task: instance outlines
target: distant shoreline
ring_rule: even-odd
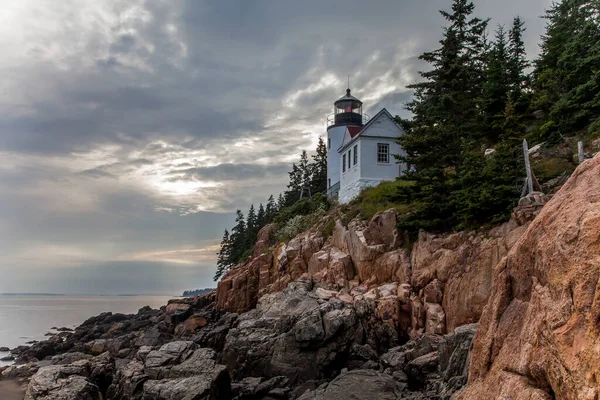
[[[66,297],[172,297],[174,298],[181,297],[180,295],[158,294],[84,294],[80,293],[74,294],[47,293],[46,293],[0,293],[0,296],[39,296]]]

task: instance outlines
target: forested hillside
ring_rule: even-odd
[[[526,53],[523,38],[526,27],[517,14],[510,26],[493,25],[493,21],[476,17],[475,5],[467,0],[454,0],[449,11],[439,11],[446,24],[441,33],[440,47],[419,56],[428,66],[420,75],[420,80],[407,88],[414,91],[412,100],[406,106],[412,118],[395,118],[407,133],[398,139],[407,154],[396,159],[413,167],[397,181],[367,189],[349,205],[338,210],[348,220],[358,216],[366,219],[386,208],[394,208],[402,214],[397,227],[414,238],[420,229],[437,232],[476,228],[505,221],[518,201],[524,176],[522,141],[526,138],[531,145],[543,144],[547,155],[533,164],[542,183],[572,173],[578,161],[571,155],[577,139],[587,146],[600,137],[600,0],[563,0],[545,11],[539,10],[547,22],[546,34],[541,38],[539,57],[531,61]],[[277,222],[282,239],[306,229],[331,206],[321,195],[313,199],[301,199],[302,188],[310,187],[312,195],[326,190],[327,151],[321,139],[312,161],[304,150],[298,163],[293,165],[287,190],[276,199],[269,197],[266,207],[252,205],[246,216],[238,209],[235,227],[224,233],[215,279],[251,254],[259,229],[268,223]]]

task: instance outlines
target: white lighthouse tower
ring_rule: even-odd
[[[362,102],[358,99],[351,95],[351,91],[348,87],[346,95],[334,102],[334,113],[328,116],[327,123],[327,148],[328,152],[327,165],[327,196],[336,198],[340,189],[340,154],[338,151],[343,143],[346,132],[349,131],[351,135],[358,133],[368,118],[367,116],[362,114]]]

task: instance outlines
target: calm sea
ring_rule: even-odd
[[[45,333],[50,331],[52,327],[63,327],[74,328],[90,317],[108,311],[115,313],[134,313],[141,308],[147,305],[153,308],[159,308],[167,303],[173,297],[157,296],[61,296],[19,295],[0,295],[0,347],[5,347],[13,348],[33,340],[45,340]],[[0,352],[0,359],[9,354]],[[0,361],[0,366],[11,364]]]

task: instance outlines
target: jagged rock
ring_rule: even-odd
[[[25,396],[25,400],[53,400],[88,399],[92,400],[101,399],[111,382],[114,371],[114,361],[107,352],[92,359],[83,359],[67,365],[53,365],[40,368],[30,380]]]
[[[226,313],[220,316],[216,321],[212,321],[194,334],[190,339],[202,347],[209,347],[218,352],[222,351],[225,344],[226,336],[229,331],[234,325],[237,320],[238,316],[237,314]]]
[[[375,399],[382,400],[397,400],[403,388],[404,387],[398,385],[394,379],[390,376],[373,370],[354,370],[342,374],[328,384],[324,384],[314,391],[310,391],[301,396],[298,400],[337,400],[342,399],[371,400]]]
[[[267,252],[271,244],[271,238],[276,229],[276,224],[267,224],[258,231],[256,243],[254,247],[254,257],[258,257],[262,254]]]
[[[84,367],[71,365],[72,366],[50,366],[42,368],[32,377],[27,389],[25,396],[25,400],[63,400],[73,399],[100,400],[100,395],[99,388],[86,378],[87,372]]]
[[[74,363],[75,361],[84,360],[89,360],[93,358],[93,355],[77,352],[73,352],[71,353],[66,353],[54,356],[51,360],[51,365],[65,365]]]
[[[378,213],[371,218],[365,231],[365,239],[369,245],[385,245],[388,252],[395,249],[401,245],[401,243],[396,225],[397,225],[397,218],[395,210],[391,209],[386,211]]]
[[[256,309],[240,316],[236,327],[232,328],[228,334],[223,355],[233,379],[241,379],[248,376],[287,376],[292,383],[321,377],[332,365],[336,358],[346,354],[355,337],[355,331],[360,327],[353,307],[334,298],[325,301],[312,292],[312,284],[309,280],[293,282],[284,292],[265,296],[260,299]]]
[[[435,279],[429,283],[424,289],[424,301],[428,303],[441,303],[443,298],[443,284],[439,280]]]
[[[598,327],[598,287],[600,243],[600,155],[580,165],[567,182],[542,210],[507,256],[494,270],[492,295],[480,320],[469,373],[469,384],[459,399],[497,398],[524,399],[595,399],[599,390],[597,373],[600,356],[600,331]]]
[[[425,331],[430,334],[443,334],[445,331],[445,312],[440,304],[430,303],[425,303],[425,312],[426,316],[425,327]]]
[[[194,333],[200,328],[206,326],[207,322],[206,318],[201,314],[192,315],[182,323],[178,325],[175,329],[175,335],[180,336]]]
[[[158,350],[152,351],[146,356],[145,365],[145,370],[148,375],[154,379],[159,379],[168,376],[170,368],[187,360],[199,347],[193,342],[189,341],[176,341],[165,344]]]
[[[144,364],[139,361],[132,361],[120,368],[119,368],[110,387],[108,388],[107,395],[107,399],[112,400],[136,400],[141,398],[143,394],[143,384],[149,378],[144,372]]]

